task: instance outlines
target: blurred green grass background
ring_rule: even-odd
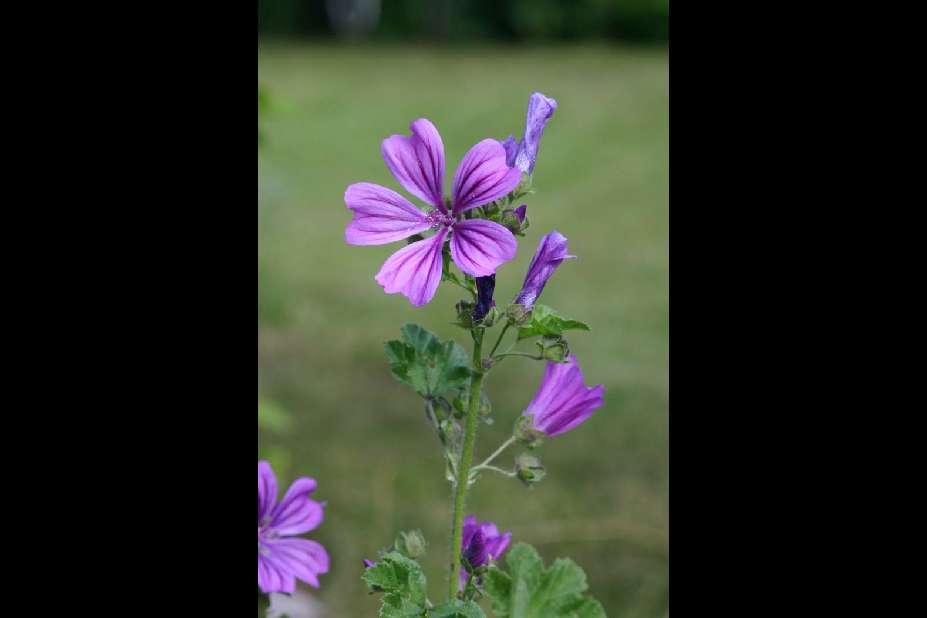
[[[587,571],[591,590],[612,617],[660,618],[668,613],[668,81],[667,51],[602,45],[529,47],[489,46],[474,48],[313,44],[262,41],[259,51],[259,81],[272,102],[262,118],[259,157],[259,456],[270,459],[283,485],[304,474],[319,480],[318,498],[327,502],[326,522],[310,535],[327,546],[334,561],[316,594],[336,617],[375,616],[379,601],[360,582],[361,560],[391,543],[398,529],[422,528],[431,545],[425,563],[432,600],[443,596],[450,516],[450,487],[443,477],[443,459],[416,395],[392,380],[381,345],[412,321],[472,349],[467,333],[450,325],[459,293],[445,284],[430,305],[416,310],[400,295],[386,296],[372,278],[386,257],[402,245],[357,247],[345,245],[342,230],[351,217],[343,202],[343,191],[351,182],[372,181],[400,190],[379,156],[379,142],[392,133],[406,133],[411,120],[424,116],[435,122],[445,142],[448,186],[460,157],[481,138],[522,134],[527,96],[536,89],[558,100],[559,107],[545,133],[534,178],[537,193],[526,200],[532,225],[514,261],[499,268],[495,298],[500,304],[514,297],[540,236],[554,228],[566,235],[577,260],[565,263],[546,287],[541,301],[591,325],[594,331],[569,337],[589,384],[604,383],[606,404],[584,426],[546,442],[540,451],[549,476],[532,491],[500,476],[485,476],[475,487],[466,512],[495,521],[518,540],[534,544],[546,560],[570,556]],[[542,375],[542,364],[513,357],[494,370],[487,383],[496,422],[479,430],[477,462],[508,437],[514,419],[531,399]]]

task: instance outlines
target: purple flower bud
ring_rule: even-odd
[[[539,390],[522,415],[530,419],[532,428],[549,436],[554,436],[567,431],[579,425],[591,416],[594,410],[602,406],[604,388],[601,384],[589,389],[585,386],[584,379],[575,357],[570,355],[565,363],[548,362]]]
[[[476,278],[476,284],[478,295],[477,302],[472,314],[472,320],[475,322],[482,320],[487,314],[491,308],[495,306],[493,298],[495,283],[495,274],[489,276]]]
[[[522,305],[529,311],[543,290],[548,280],[563,260],[577,257],[567,253],[567,239],[557,231],[551,231],[540,240],[538,248],[529,265],[522,289],[513,302]]]
[[[511,135],[502,143],[507,155],[507,165],[519,168],[522,172],[532,175],[535,166],[540,143],[546,124],[552,116],[558,105],[555,100],[547,97],[541,93],[537,92],[530,95],[526,118],[526,129],[523,137],[518,143],[516,149],[514,140]]]
[[[515,213],[521,223],[524,223],[526,216],[527,204],[523,204],[514,210]]]
[[[511,542],[511,532],[500,534],[496,525],[492,522],[477,522],[475,516],[465,517],[462,532],[462,545],[461,550],[462,556],[470,565],[473,570],[485,565],[491,560],[495,561],[505,552]],[[460,574],[460,589],[465,588],[468,578],[468,573],[462,566]]]
[[[374,566],[377,563],[368,559],[363,559],[363,564],[365,569],[368,569]]]

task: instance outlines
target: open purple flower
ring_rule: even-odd
[[[532,428],[549,436],[554,436],[576,427],[590,417],[594,410],[602,406],[604,388],[601,384],[590,389],[585,386],[584,379],[575,357],[571,354],[565,363],[548,362],[540,387],[523,415],[530,418]]]
[[[523,285],[521,290],[513,302],[524,306],[526,310],[531,310],[544,288],[547,281],[564,259],[575,259],[576,257],[567,253],[567,238],[555,230],[546,235],[540,240],[538,248],[529,265]]]
[[[299,579],[315,587],[319,586],[318,575],[329,571],[329,556],[322,545],[314,541],[293,536],[314,530],[323,521],[323,506],[308,497],[316,488],[316,480],[306,477],[299,478],[293,482],[281,501],[277,502],[278,491],[276,478],[269,463],[265,461],[258,461],[258,584],[263,593],[283,592],[292,594],[295,590],[295,578]]]
[[[462,557],[470,564],[471,568],[475,569],[486,564],[491,560],[498,560],[508,547],[511,540],[511,532],[500,534],[497,526],[492,522],[477,522],[476,517],[471,515],[464,519],[462,531]],[[464,588],[468,579],[466,568],[462,567],[460,574],[460,589]]]
[[[516,257],[517,243],[512,233],[503,226],[487,220],[461,218],[464,212],[493,201],[511,192],[520,182],[520,171],[507,165],[505,150],[497,140],[489,139],[479,142],[466,153],[455,173],[450,201],[446,206],[443,196],[445,165],[443,142],[436,128],[428,119],[419,119],[410,124],[411,136],[394,135],[382,141],[381,150],[384,160],[397,181],[412,195],[426,202],[431,208],[425,213],[395,191],[372,183],[350,184],[345,193],[345,203],[353,212],[353,219],[345,229],[346,243],[357,245],[377,245],[401,240],[430,229],[436,230],[432,237],[412,243],[396,252],[385,262],[375,278],[387,294],[402,293],[416,306],[424,305],[432,299],[441,280],[443,243],[449,236],[451,257],[463,273],[476,277],[493,275],[499,265]]]
[[[506,153],[508,165],[516,167],[521,171],[531,175],[535,167],[539,146],[546,124],[556,110],[558,105],[555,100],[547,97],[538,91],[530,95],[526,117],[526,129],[523,137],[517,144],[512,135],[501,142]]]

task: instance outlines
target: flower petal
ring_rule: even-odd
[[[421,306],[431,301],[441,281],[443,243],[448,232],[447,228],[442,228],[435,236],[410,244],[396,252],[385,262],[375,278],[387,294],[401,293],[407,297],[414,306]]]
[[[451,240],[451,255],[454,261],[463,272],[474,277],[488,276],[494,274],[498,266],[514,258],[517,251],[517,241],[509,230],[494,222],[481,219],[471,219],[454,223],[454,234]]]
[[[602,406],[604,402],[602,398],[604,388],[601,384],[593,388],[587,388],[580,368],[574,355],[570,355],[565,363],[548,362],[540,388],[524,413],[527,416],[533,416],[532,426],[551,437],[572,429],[589,418],[594,410]]]
[[[506,165],[506,149],[498,140],[486,139],[473,146],[465,155],[456,171],[453,186],[453,214],[457,215],[469,209],[483,205],[506,195],[517,187],[521,179],[521,170]]]
[[[435,127],[429,120],[423,118],[413,121],[410,126],[412,136],[394,135],[384,140],[381,145],[381,153],[389,169],[400,184],[410,193],[446,213],[446,209],[443,202],[443,188],[445,169],[444,147],[440,135]]]
[[[344,197],[347,207],[353,211],[353,219],[345,229],[345,239],[347,243],[355,245],[379,245],[404,239],[414,234],[425,231],[432,225],[425,214],[401,195],[385,187],[370,183],[356,183],[349,186],[345,192]]]
[[[272,551],[258,556],[259,586],[264,593],[279,592],[284,592],[292,594],[295,590],[295,581],[294,576],[285,565],[281,564],[279,560],[275,558]]]
[[[522,288],[513,302],[522,305],[528,310],[532,309],[536,300],[540,295],[549,279],[564,260],[573,259],[577,257],[567,253],[567,238],[555,230],[554,230],[541,238],[538,248],[529,265]]]
[[[267,461],[258,461],[258,526],[263,520],[270,515],[277,498],[278,491],[276,479],[271,467]]]
[[[298,479],[292,484],[282,500],[274,509],[269,527],[279,534],[284,535],[292,535],[304,533],[314,529],[322,522],[324,515],[322,505],[308,497],[316,488],[316,480],[306,477]]]
[[[274,561],[285,568],[296,577],[316,588],[320,586],[317,575],[329,572],[330,560],[328,554],[324,547],[316,541],[298,538],[281,538],[268,541],[266,544]]]
[[[500,142],[502,145],[506,153],[506,162],[509,167],[514,166],[516,157],[518,150],[518,145],[511,133],[506,139]]]

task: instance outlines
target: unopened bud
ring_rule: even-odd
[[[561,337],[545,337],[537,342],[541,355],[544,359],[559,363],[564,363],[570,354],[569,344]]]
[[[517,476],[522,482],[529,486],[541,481],[545,477],[546,472],[538,457],[528,453],[522,453],[515,459],[515,464]]]
[[[427,544],[421,530],[414,530],[407,532],[400,532],[394,543],[395,550],[409,558],[416,559],[422,556],[426,553]]]

